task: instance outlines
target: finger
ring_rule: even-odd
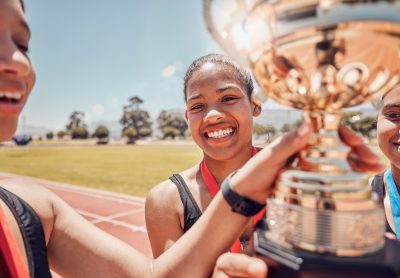
[[[378,164],[380,163],[380,159],[379,158],[370,148],[363,144],[359,146],[353,147],[352,152],[356,153],[360,158],[361,159],[371,164]]]
[[[339,135],[343,142],[347,144],[348,146],[353,147],[362,145],[364,142],[363,138],[357,133],[350,128],[344,125],[340,125],[339,128]]]
[[[365,145],[364,140],[361,136],[351,129],[343,125],[341,125],[339,129],[339,134],[343,142],[347,145],[351,147],[353,152],[357,153],[360,157],[366,161],[371,164],[378,164],[380,163],[379,158],[369,147]]]
[[[348,157],[348,161],[351,166],[353,170],[361,172],[381,172],[385,170],[385,166],[383,164],[379,163],[370,163],[360,158],[357,154],[354,153],[350,153]]]
[[[215,277],[261,277],[266,277],[267,271],[267,267],[264,261],[260,259],[254,257],[250,257],[244,254],[224,253],[218,260],[216,266],[216,275],[220,275]]]

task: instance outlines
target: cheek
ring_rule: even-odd
[[[384,119],[379,119],[378,117],[377,127],[378,125],[377,133],[377,137],[379,146],[384,153],[386,154],[386,153],[389,149],[391,145],[391,141],[398,131],[398,127],[393,123]]]
[[[36,73],[34,68],[32,64],[31,65],[31,69],[28,75],[27,76],[26,80],[27,92],[28,96],[30,94],[33,87],[36,81]]]

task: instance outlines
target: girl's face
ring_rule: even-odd
[[[251,145],[253,122],[253,116],[259,116],[261,108],[250,101],[245,90],[240,84],[228,66],[207,62],[200,69],[194,72],[187,85],[187,100],[186,115],[193,139],[206,155],[216,160],[228,160],[244,150]]]
[[[379,112],[377,123],[378,140],[379,146],[382,151],[387,158],[391,161],[392,166],[394,166],[398,169],[400,169],[400,88],[398,87],[392,91],[385,96],[383,100],[383,105]]]
[[[35,80],[35,75],[32,63],[27,54],[30,36],[30,31],[26,21],[25,16],[20,3],[18,0],[0,0],[0,142],[9,139],[14,133],[17,126],[19,116],[28,98]]]

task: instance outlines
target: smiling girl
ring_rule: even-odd
[[[372,183],[373,190],[378,193],[378,194],[383,201],[387,223],[387,232],[396,234],[398,239],[400,239],[400,162],[400,87],[399,85],[383,96],[377,120],[377,134],[379,147],[383,153],[390,161],[390,169],[381,174],[376,175]]]
[[[216,54],[210,54],[195,60],[188,69],[184,81],[184,94],[186,105],[185,115],[194,141],[201,149],[203,153],[203,160],[189,169],[174,175],[151,190],[146,200],[146,224],[154,256],[157,257],[167,249],[193,225],[200,217],[218,191],[221,183],[230,173],[241,167],[258,151],[252,144],[253,117],[258,116],[262,108],[252,100],[253,82],[250,74],[235,63],[227,56]],[[250,239],[252,231],[250,223],[240,238],[241,244],[237,241],[231,250],[237,252],[241,251],[241,246]],[[261,211],[257,219],[263,215]]]

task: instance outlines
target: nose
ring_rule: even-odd
[[[12,39],[5,35],[1,35],[0,38],[0,74],[18,77],[25,76],[30,72],[31,68],[30,61],[28,57],[24,54],[12,40]]]
[[[214,108],[210,108],[212,109],[209,109],[204,118],[204,121],[210,123],[214,123],[222,120],[225,118],[225,114],[224,112]]]

